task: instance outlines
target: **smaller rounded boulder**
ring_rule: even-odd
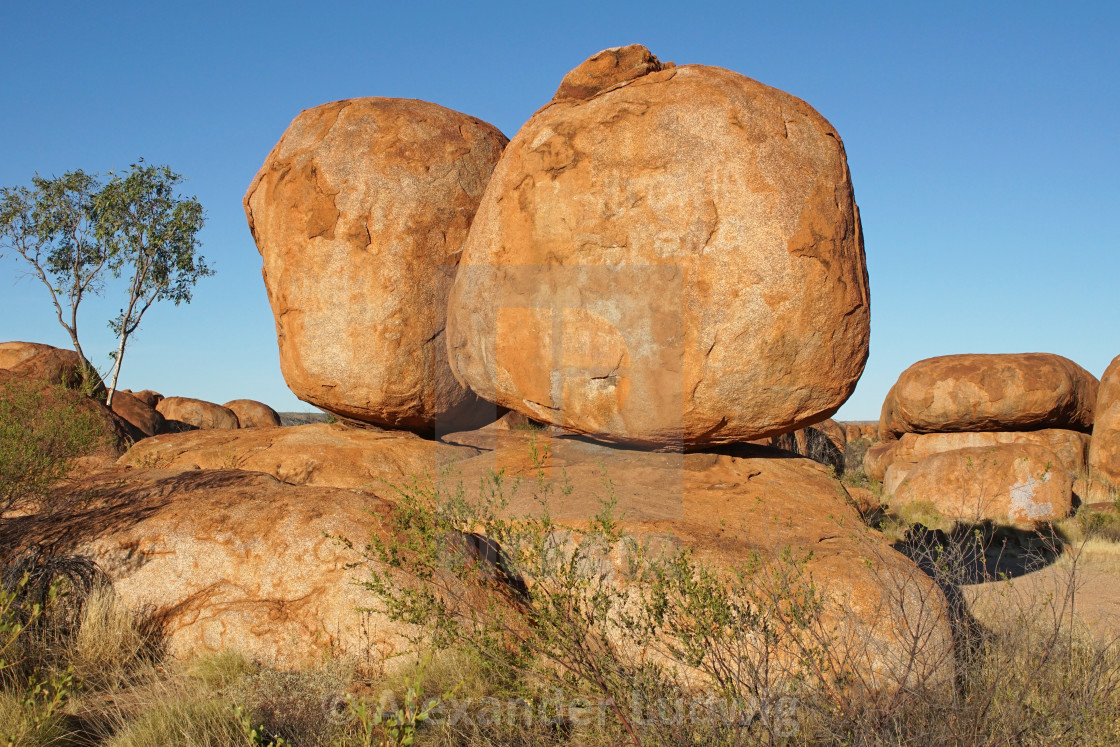
[[[163,415],[131,392],[121,391],[116,391],[113,396],[111,410],[130,425],[130,435],[136,440],[153,436],[166,431],[167,425]]]
[[[213,403],[197,399],[181,397],[168,397],[158,403],[156,409],[167,421],[168,430],[175,431],[198,429],[236,429],[240,427],[237,416],[233,411]]]
[[[232,411],[236,415],[241,428],[264,427],[278,427],[282,425],[281,419],[278,413],[267,405],[258,401],[249,399],[238,399],[226,403],[222,406]]]

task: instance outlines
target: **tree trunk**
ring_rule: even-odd
[[[93,383],[94,377],[97,373],[95,368],[85,355],[80,345],[75,331],[68,328],[74,349],[80,359],[83,391],[88,395],[92,393],[94,389]]]
[[[120,340],[111,375],[106,403],[107,407],[111,408],[113,396],[116,390],[117,383],[126,345],[127,335],[122,333]]]

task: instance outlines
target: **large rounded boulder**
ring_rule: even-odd
[[[753,440],[799,429],[827,418],[848,398],[861,374],[868,353],[869,299],[862,236],[843,146],[834,128],[806,102],[731,71],[707,66],[662,64],[643,46],[602,51],[568,74],[553,100],[527,122],[506,148],[481,203],[463,253],[448,307],[448,349],[454,373],[483,398],[536,419],[604,440],[660,448],[692,447]]]
[[[1092,500],[1098,501],[1115,500],[1120,494],[1120,356],[1116,356],[1107,368],[1102,377],[1096,407],[1096,421],[1091,442],[1088,461],[1091,479],[1090,494]]]
[[[450,431],[458,420],[477,410],[478,400],[449,372],[444,334],[447,295],[467,232],[491,173],[507,141],[497,129],[477,119],[421,100],[363,98],[330,103],[300,113],[268,156],[244,198],[245,211],[263,262],[263,275],[276,323],[282,372],[289,387],[302,400],[346,418],[399,429]]]
[[[1050,353],[1024,353],[1020,354],[967,354],[942,356],[918,361],[903,372],[885,399],[880,422],[880,437],[896,437],[904,433],[995,431],[1021,431],[1053,428],[1088,432],[1092,430],[1099,382],[1093,375],[1069,359]]]

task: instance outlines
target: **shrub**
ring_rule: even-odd
[[[795,744],[891,745],[904,743],[983,744],[1113,743],[1120,706],[1120,656],[1115,641],[1094,639],[1077,628],[1073,577],[1052,595],[1006,602],[1001,616],[983,627],[970,616],[962,585],[995,579],[987,573],[988,544],[1002,540],[998,531],[926,530],[902,522],[939,518],[918,507],[895,521],[901,544],[949,599],[948,609],[927,595],[930,587],[880,574],[896,633],[913,644],[911,664],[861,680],[859,658],[872,655],[874,644],[837,636],[837,610],[804,570],[807,557],[789,552],[751,556],[733,567],[714,567],[691,554],[640,543],[625,536],[612,513],[608,480],[603,513],[576,528],[551,522],[546,504],[564,495],[565,485],[538,480],[541,511],[533,517],[506,518],[505,481],[499,473],[483,481],[471,499],[462,486],[449,493],[422,479],[397,489],[397,508],[363,551],[368,587],[390,618],[417,626],[416,652],[444,651],[484,672],[493,689],[464,721],[419,727],[416,740],[444,744],[520,743]],[[900,611],[909,604],[946,614],[956,623],[955,677],[914,676],[930,631],[905,627],[917,620]],[[1045,563],[1061,551],[1056,534],[1043,532],[1021,541]],[[486,712],[494,702],[524,702],[532,718],[494,718]],[[550,698],[564,704],[551,722],[539,718]],[[590,716],[573,720],[570,704],[584,702]],[[689,715],[673,714],[673,705],[684,703]],[[670,710],[651,719],[649,708]]]
[[[104,425],[80,395],[70,391],[60,385],[45,385],[12,377],[0,382],[0,514],[26,508],[43,500],[51,487],[69,473],[74,458],[88,454],[106,442]]]

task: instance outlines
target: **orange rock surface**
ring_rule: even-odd
[[[394,428],[446,431],[477,404],[473,395],[454,379],[448,367],[444,333],[447,293],[476,208],[507,138],[486,122],[430,103],[409,99],[363,98],[336,102],[309,109],[297,116],[265,161],[244,198],[245,213],[264,262],[263,275],[276,323],[282,372],[289,387],[300,399],[344,417]]]
[[[483,398],[542,421],[608,441],[674,449],[746,441],[797,429],[829,417],[850,395],[867,359],[869,327],[869,299],[861,232],[844,150],[836,130],[806,102],[736,73],[702,65],[664,66],[644,46],[601,52],[567,75],[556,96],[522,127],[503,154],[472,225],[448,306],[448,349],[454,373]]]

